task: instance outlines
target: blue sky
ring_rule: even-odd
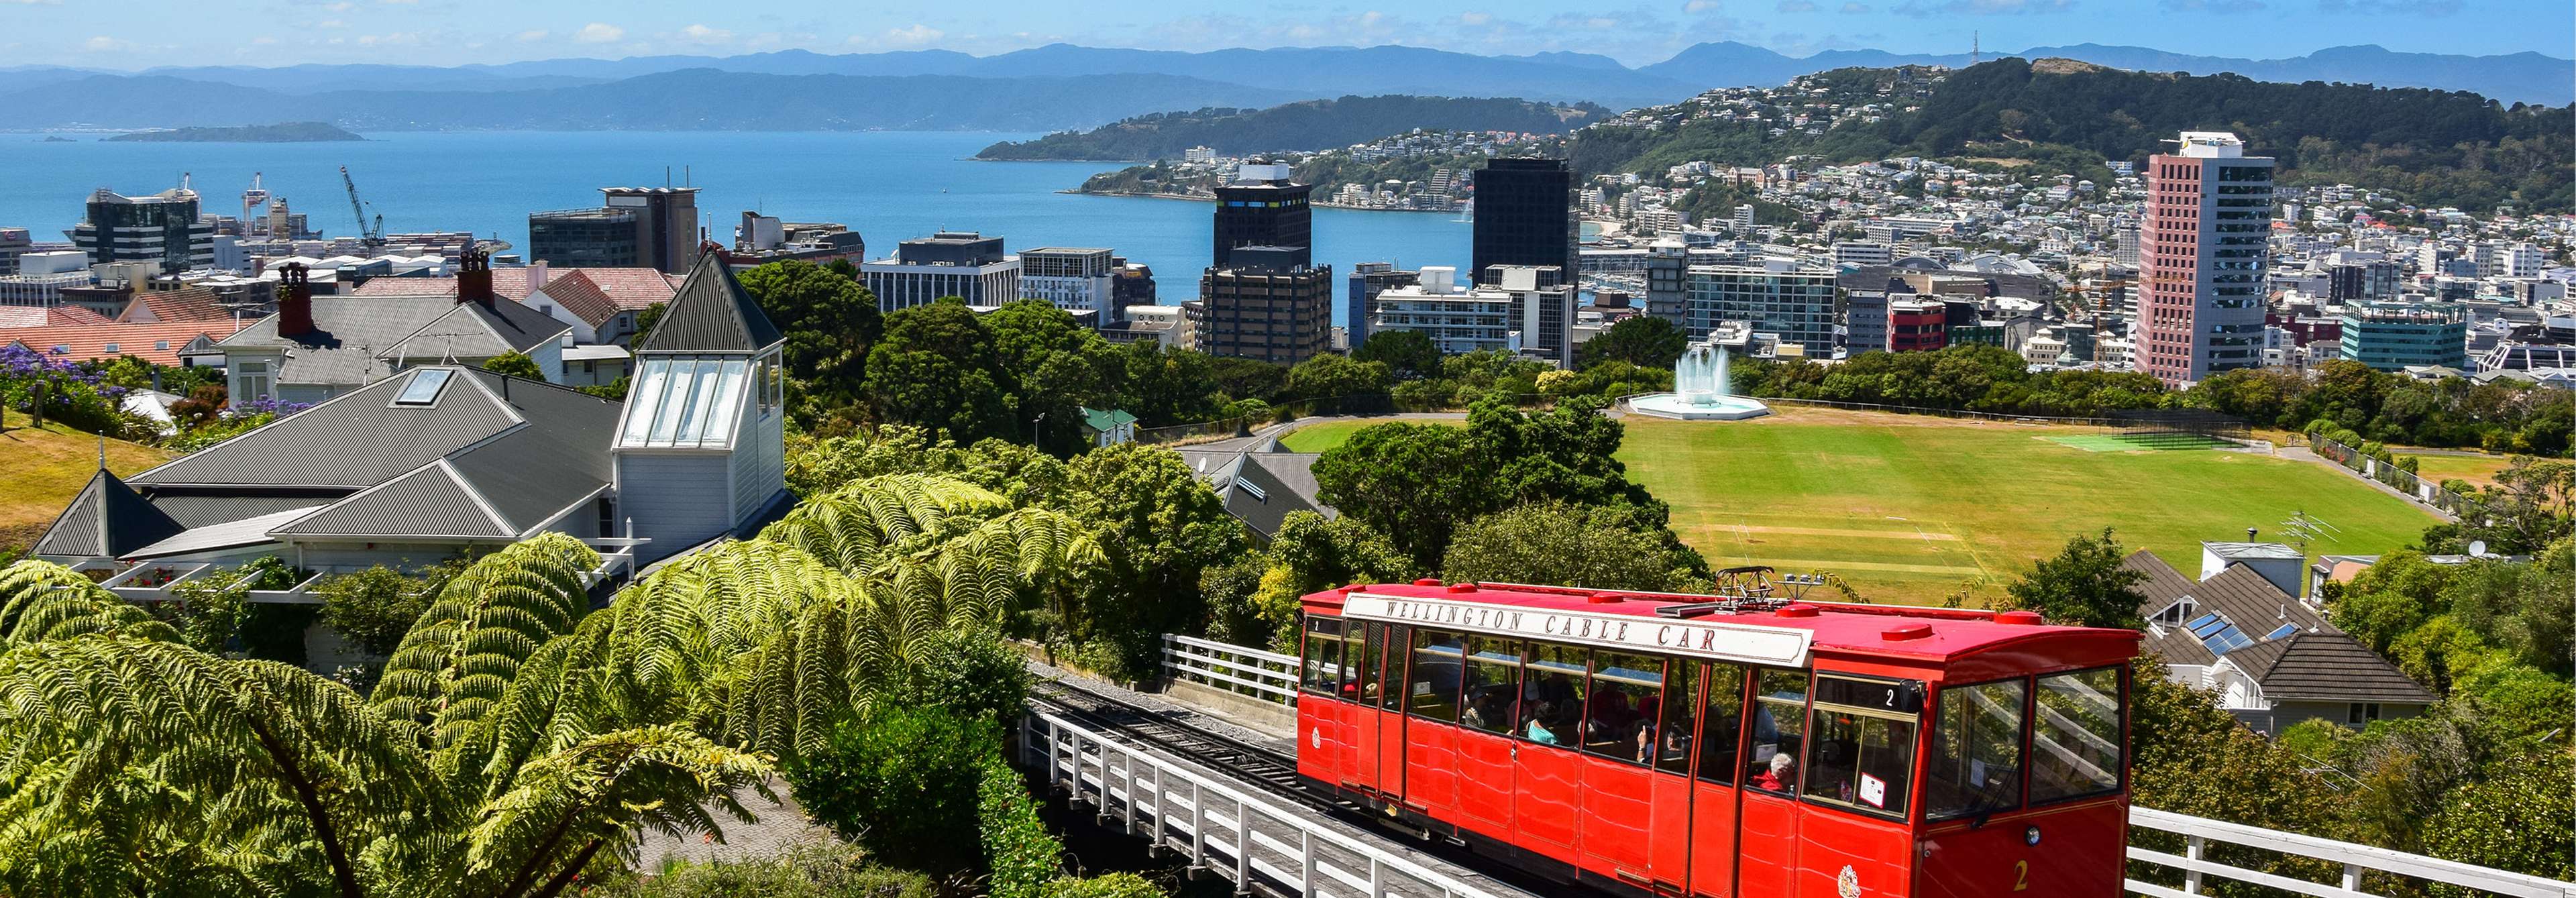
[[[0,63],[52,63],[117,69],[176,63],[270,65],[316,62],[432,64],[679,53],[722,55],[793,47],[833,53],[942,47],[981,55],[1061,41],[1088,45],[1193,50],[1227,47],[1405,44],[1480,53],[1597,52],[1633,65],[1657,61],[1692,43],[1730,39],[1799,55],[1830,48],[1874,48],[1905,52],[1961,52],[1978,31],[1988,51],[2078,43],[2132,44],[2185,53],[2267,58],[2297,55],[2328,46],[2374,43],[2399,50],[2483,54],[2532,50],[2563,58],[2576,55],[2576,5],[2566,0],[1673,0],[1642,4],[1611,0],[1592,5],[1526,0],[1410,0],[1400,3],[1177,4],[1152,0],[978,0],[969,4],[840,0],[728,4],[688,0],[0,0]]]

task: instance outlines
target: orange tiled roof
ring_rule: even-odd
[[[370,279],[345,295],[360,296],[452,296],[456,293],[456,279],[452,276],[438,277],[378,277]],[[495,295],[522,302],[533,292],[527,283],[524,269],[495,269],[493,278]]]
[[[82,306],[66,304],[53,307],[15,306],[0,306],[0,329],[36,328],[108,323],[110,319]]]
[[[143,290],[117,320],[129,322],[141,321],[174,322],[211,321],[237,317],[220,305],[214,291],[202,288],[189,288],[177,290]]]
[[[52,357],[84,361],[114,358],[121,355],[131,355],[158,364],[175,366],[182,363],[178,352],[199,335],[221,340],[250,322],[228,320],[161,323],[104,323],[0,330],[0,341],[16,343]]]

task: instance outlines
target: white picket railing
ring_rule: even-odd
[[[2477,890],[2484,893],[2519,898],[2576,898],[2576,884],[2374,847],[2135,807],[2129,816],[2133,831],[2158,831],[2185,836],[2186,854],[2176,855],[2131,845],[2127,850],[2129,859],[2182,872],[2181,887],[2127,880],[2129,892],[2161,898],[2184,898],[2201,894],[2210,879],[2234,880],[2320,898],[2368,898],[2372,893],[2361,891],[2364,873],[2374,871]],[[2238,845],[2288,856],[2311,858],[2342,866],[2338,884],[2329,885],[2294,879],[2207,860],[2208,848],[2212,842]]]
[[[2178,887],[2129,879],[2126,885],[2131,892],[2161,898],[2182,898],[2204,894],[2204,884],[2211,880],[2234,880],[2322,898],[2366,898],[2370,893],[2360,891],[2363,874],[2374,871],[2518,898],[2576,898],[2576,884],[2385,849],[2143,808],[2131,808],[2132,831],[2171,833],[2185,837],[2186,854],[2177,855],[2131,845],[2129,859],[2178,871],[2184,884]],[[1293,705],[1298,684],[1296,657],[1197,638],[1165,635],[1163,667],[1173,676],[1225,687],[1244,687],[1260,698]],[[2297,880],[2207,860],[2206,850],[2214,842],[2325,861],[2342,867],[2341,883],[2330,885]]]
[[[1171,678],[1193,681],[1258,699],[1294,707],[1298,684],[1298,657],[1193,637],[1164,634],[1162,666]]]

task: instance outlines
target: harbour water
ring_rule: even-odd
[[[190,174],[208,212],[238,215],[240,192],[261,172],[266,187],[330,236],[355,233],[356,225],[338,170],[347,165],[362,195],[390,232],[470,230],[526,247],[526,216],[530,211],[597,206],[600,186],[665,184],[699,186],[699,209],[714,238],[728,242],[742,210],[756,210],[792,221],[837,221],[862,232],[872,256],[891,254],[897,241],[945,228],[1006,236],[1012,250],[1052,245],[1107,247],[1154,269],[1164,303],[1194,298],[1199,273],[1211,259],[1210,205],[1190,201],[1062,194],[1112,163],[976,162],[967,158],[991,142],[1036,135],[950,132],[396,132],[367,134],[367,142],[274,144],[49,142],[34,134],[0,134],[0,226],[27,226],[38,240],[56,240],[81,218],[84,197],[101,186],[129,194],[158,193]],[[1315,259],[1336,269],[1335,291],[1356,261],[1393,261],[1406,268],[1468,263],[1470,225],[1443,214],[1317,209]]]

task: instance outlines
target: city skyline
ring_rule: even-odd
[[[1835,49],[1873,49],[1901,53],[1964,53],[1976,42],[1991,53],[2084,43],[2144,46],[2175,53],[2273,59],[2361,43],[2402,51],[2486,55],[2534,52],[2565,59],[2576,10],[2549,0],[2401,3],[2378,0],[2170,0],[2128,7],[2064,0],[1691,0],[1596,8],[1532,0],[1416,3],[1397,8],[1295,3],[1248,14],[1171,15],[1161,8],[1123,1],[1083,8],[1008,0],[975,10],[798,9],[729,15],[673,0],[640,0],[611,9],[557,1],[505,5],[483,0],[268,0],[246,15],[237,5],[138,0],[113,3],[0,0],[0,49],[21,64],[126,69],[172,64],[277,66],[312,63],[487,64],[562,58],[734,54],[799,49],[830,54],[940,49],[988,56],[1052,43],[1189,52],[1241,47],[1404,45],[1491,55],[1566,52],[1600,54],[1630,66],[1656,63],[1693,44],[1733,40],[1799,57]],[[2502,19],[2528,27],[2482,27]]]

